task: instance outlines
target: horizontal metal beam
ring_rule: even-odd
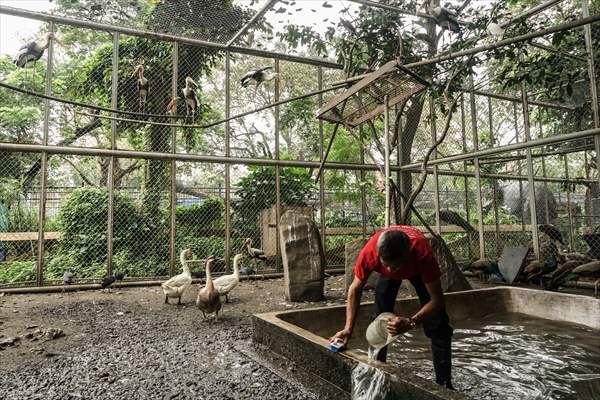
[[[70,147],[35,144],[0,143],[0,151],[40,153],[44,151],[50,154],[56,154],[90,156],[126,158],[170,160],[210,163],[254,165],[292,167],[298,167],[316,169],[322,164],[318,162],[262,159],[238,157],[212,156],[186,154],[149,152],[139,151],[101,149],[77,147]],[[380,167],[374,164],[363,164],[328,162],[324,164],[324,169],[332,169],[378,171]],[[596,180],[571,179],[557,178],[541,176],[535,176],[533,180],[559,183],[563,182],[576,183],[592,183]],[[527,176],[503,174],[480,173],[481,177],[505,180],[528,180]],[[438,169],[438,176],[448,176],[475,177],[474,173],[467,171],[457,171],[445,169]],[[421,164],[411,164],[403,166],[389,165],[392,172],[401,170],[413,173],[421,173]],[[428,164],[442,164],[445,159],[431,160]],[[472,157],[472,153],[465,153],[465,156]],[[428,173],[433,173],[433,169],[428,169]],[[532,142],[522,143],[527,144]]]
[[[159,33],[137,29],[89,21],[85,21],[72,18],[31,11],[8,6],[0,5],[0,14],[10,15],[25,18],[49,22],[50,21],[60,24],[105,31],[150,38],[161,41],[174,42],[225,51],[225,50],[254,56],[271,58],[319,66],[336,69],[343,69],[342,65],[326,59],[311,57],[296,56],[288,54],[236,46],[228,46],[225,44],[206,41],[174,35]]]
[[[259,10],[257,12],[236,34],[230,39],[226,45],[228,47],[230,46],[241,36],[260,18],[279,0],[267,0],[264,6]]]
[[[596,180],[588,179],[570,179],[540,176],[534,176],[534,180],[537,181],[552,183],[569,183],[573,184],[590,183],[596,183]],[[528,180],[528,176],[524,175],[505,174],[497,173],[486,173],[482,172],[479,174],[481,178],[488,178],[500,180],[512,180],[523,181]],[[476,177],[474,172],[456,170],[442,169],[438,169],[436,173],[440,176],[471,177]],[[421,168],[415,168],[407,172],[416,173],[421,173]],[[433,169],[428,167],[428,174],[433,174]]]
[[[532,40],[532,39],[565,30],[573,29],[578,27],[596,22],[600,20],[600,13],[588,17],[566,22],[547,28],[510,38],[460,51],[456,52],[449,52],[424,60],[404,65],[407,68],[415,68],[437,63],[492,50],[508,45]],[[352,83],[372,74],[368,73],[366,74],[358,75],[342,81],[335,82],[331,85],[342,85]]]
[[[283,160],[265,159],[238,157],[215,156],[177,153],[167,153],[124,150],[116,150],[97,148],[73,147],[32,144],[6,143],[0,143],[0,151],[17,152],[31,152],[40,153],[74,155],[108,157],[144,159],[171,160],[207,163],[228,164],[235,164],[290,167],[297,167],[315,169],[319,167],[320,162]],[[373,164],[362,164],[330,162],[325,164],[325,169],[366,170],[371,170],[375,171],[379,169],[377,165]]]
[[[505,153],[557,143],[584,138],[600,134],[600,128],[595,128],[586,130],[531,140],[524,142],[490,148],[441,158],[429,161],[428,165],[437,165],[469,160],[497,154]],[[410,170],[421,167],[421,163],[412,163],[400,167],[400,170]]]
[[[559,3],[564,0],[549,0],[525,11],[506,22],[500,24],[501,27],[504,28],[524,18],[527,18],[531,16],[539,13]]]
[[[385,4],[367,0],[347,0],[351,2],[356,3],[370,7],[383,9],[389,11],[398,12],[396,13],[412,16],[433,19],[435,18],[428,14],[419,12],[418,11],[412,12],[405,9]]]

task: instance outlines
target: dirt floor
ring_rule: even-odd
[[[255,313],[344,303],[343,275],[326,279],[326,300],[318,303],[289,303],[284,300],[282,279],[241,282],[224,308],[218,322],[203,321],[200,311],[193,306],[196,290],[188,289],[182,306],[166,305],[160,287],[118,288],[109,293],[97,290],[68,293],[11,295],[0,296],[0,342],[19,336],[22,340],[0,351],[0,399],[184,399],[318,399],[319,395],[277,374],[250,356],[252,327],[250,316]],[[372,300],[372,293],[366,292],[365,299]]]
[[[251,314],[324,305],[344,304],[344,276],[334,276],[326,278],[326,299],[317,303],[289,303],[284,300],[282,279],[242,281],[223,308],[219,321],[203,321],[201,314],[194,305],[196,289],[189,289],[184,298],[184,305],[166,305],[160,287],[116,288],[109,293],[98,290],[48,294],[0,295],[0,399],[266,399],[326,399],[333,398],[293,377],[301,375],[287,360],[279,360],[277,368],[265,361],[251,342]],[[470,280],[474,287],[488,286],[476,280]],[[372,300],[373,293],[366,291],[363,300]],[[21,338],[13,345],[5,345],[15,337]],[[409,296],[409,292],[403,288],[399,296]]]

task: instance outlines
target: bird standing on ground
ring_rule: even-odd
[[[69,270],[68,270],[64,272],[63,277],[63,282],[65,285],[69,285],[72,284],[75,276],[75,275],[76,274]]]
[[[198,84],[189,76],[185,78],[185,86],[182,91],[184,98],[186,110],[186,123],[191,112],[192,115],[192,124],[194,121],[194,116],[197,109],[199,105],[199,101],[194,89],[198,87]]]
[[[109,275],[103,278],[102,282],[101,283],[101,287],[104,289],[108,289],[116,280],[114,273],[113,275]]]
[[[165,295],[165,304],[169,304],[168,298],[178,298],[178,305],[181,305],[181,298],[186,289],[191,285],[192,279],[187,259],[192,255],[191,249],[185,249],[180,254],[180,260],[182,265],[183,271],[182,273],[171,278],[162,284],[161,286]]]
[[[255,248],[252,247],[252,240],[251,238],[247,238],[244,243],[244,246],[245,250],[250,257],[253,258],[259,259],[265,261],[268,259],[265,255],[263,250]]]
[[[441,28],[448,30],[455,33],[460,33],[460,27],[458,23],[457,15],[455,11],[450,9],[439,6],[439,0],[424,0],[422,4],[423,8],[426,10],[427,14],[431,16]],[[437,5],[432,4],[435,2]]]
[[[143,65],[137,65],[135,68],[132,76],[138,75],[137,84],[138,93],[139,99],[139,111],[143,112],[146,108],[147,97],[149,92],[149,83],[148,79],[144,77],[144,69]]]
[[[250,71],[244,75],[241,80],[241,86],[245,88],[248,87],[251,81],[255,81],[254,95],[256,95],[257,90],[260,85],[264,82],[274,80],[280,80],[280,74],[273,72],[268,72],[274,68],[270,66],[267,67]]]
[[[46,34],[45,39],[46,39],[45,44],[42,45],[34,41],[31,42],[21,47],[12,62],[18,68],[24,68],[28,62],[33,62],[34,64],[32,75],[32,81],[35,74],[35,67],[36,63],[43,55],[45,51],[49,46],[51,39],[62,45],[54,33],[50,32]]]
[[[240,278],[239,261],[243,258],[243,254],[235,254],[233,261],[233,274],[227,275],[222,276],[217,278],[213,281],[215,287],[221,296],[225,296],[225,301],[228,302],[228,294],[238,285]]]
[[[206,273],[206,283],[204,287],[199,287],[199,289],[196,300],[196,305],[202,312],[204,320],[207,314],[215,313],[215,320],[218,320],[218,313],[222,306],[219,292],[215,289],[210,270],[210,266],[215,260],[214,256],[211,256],[206,259],[205,265]]]
[[[117,272],[111,275],[104,277],[101,283],[101,287],[104,289],[108,289],[111,285],[117,281],[122,281],[126,276],[127,278],[128,270],[124,270],[123,272]]]

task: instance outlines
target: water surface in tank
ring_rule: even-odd
[[[517,313],[500,313],[478,318],[457,321],[453,323],[455,330],[453,341],[453,379],[455,388],[474,399],[487,400],[574,400],[579,399],[573,389],[573,381],[600,377],[600,332],[583,326],[537,318]],[[428,339],[420,329],[393,343],[388,354],[388,362],[416,372],[421,377],[433,380],[433,369]]]

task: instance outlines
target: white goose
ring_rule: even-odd
[[[213,281],[214,286],[221,296],[225,296],[225,301],[228,302],[228,295],[238,284],[240,279],[239,264],[240,259],[243,257],[243,254],[238,254],[234,256],[233,263],[233,274],[221,276]]]
[[[183,269],[182,273],[173,277],[161,285],[162,288],[165,295],[165,304],[169,304],[168,298],[178,298],[178,304],[181,304],[181,298],[186,289],[191,285],[192,279],[187,260],[192,254],[191,249],[184,249],[180,255],[180,259]]]

